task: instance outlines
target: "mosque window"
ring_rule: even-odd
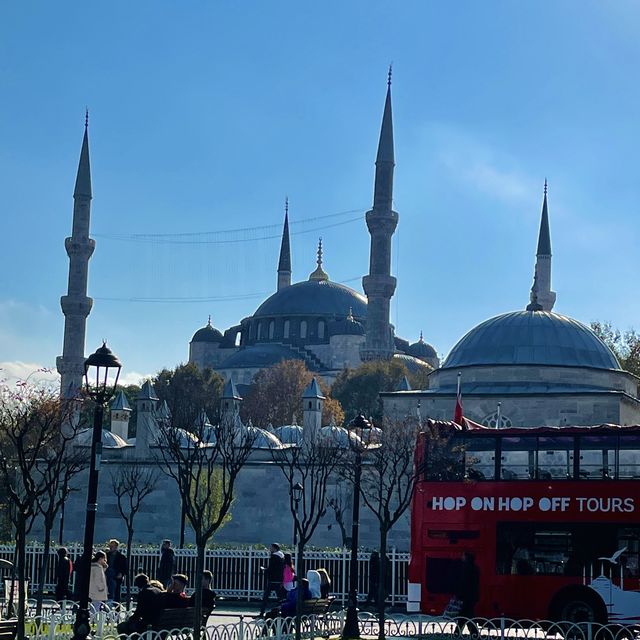
[[[242,331],[241,333],[240,331],[236,333],[235,340],[235,346],[240,346],[242,343]]]
[[[283,334],[284,339],[288,339],[290,335],[290,323],[289,319],[284,321]]]
[[[325,323],[323,320],[319,320],[318,323],[317,333],[319,339],[324,339],[325,335]]]
[[[264,326],[262,322],[259,322],[258,325],[257,335],[257,339],[260,340],[263,338],[263,326]]]
[[[481,422],[482,425],[487,427],[494,428],[508,428],[512,427],[512,422],[510,418],[502,414],[498,414],[498,412],[494,412],[486,416]]]
[[[304,338],[303,339],[307,337],[307,322],[306,320],[302,320],[300,324],[300,338]]]
[[[274,338],[275,330],[275,321],[271,320],[269,324],[268,336],[271,341]]]

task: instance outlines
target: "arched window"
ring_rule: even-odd
[[[304,339],[305,338],[307,337],[307,322],[306,320],[302,320],[300,324],[300,338]]]
[[[269,327],[268,336],[270,340],[273,340],[275,332],[275,321],[271,320],[269,324]]]
[[[290,323],[289,319],[284,321],[283,334],[284,339],[288,339],[290,335]]]
[[[493,413],[488,415],[482,420],[482,425],[487,427],[494,428],[508,428],[512,427],[512,423],[511,419],[507,416],[501,414],[499,415],[497,411]]]
[[[259,321],[258,326],[257,335],[257,339],[260,340],[263,338],[263,323]]]
[[[319,339],[324,339],[325,335],[325,324],[324,320],[320,320],[318,321],[317,334]]]
[[[235,346],[240,346],[242,342],[242,332],[240,331],[236,333],[235,340]]]

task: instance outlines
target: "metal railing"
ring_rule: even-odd
[[[205,565],[214,575],[213,589],[222,597],[250,600],[261,597],[264,586],[260,567],[266,565],[269,553],[262,547],[248,547],[235,549],[206,549]],[[350,550],[309,551],[304,554],[307,569],[325,568],[332,580],[331,592],[343,604],[348,599]],[[409,554],[391,549],[388,554],[391,572],[387,602],[393,606],[407,601],[407,574]],[[143,572],[153,578],[156,574],[160,559],[160,551],[144,547],[133,547],[130,562],[133,573]],[[33,595],[39,582],[39,569],[43,551],[43,545],[31,542],[27,547],[27,564],[26,577],[29,582],[29,592]],[[196,549],[175,549],[177,571],[191,576],[195,575]],[[369,552],[360,552],[358,556],[359,595],[366,598],[369,588]],[[55,588],[56,546],[50,550],[50,556],[44,591],[51,591]],[[14,545],[0,545],[0,558],[14,561]],[[66,545],[70,557],[75,561],[82,554],[82,544]]]

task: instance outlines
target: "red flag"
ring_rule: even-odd
[[[454,412],[454,422],[460,425],[464,425],[463,405],[462,403],[461,390],[460,379],[462,375],[458,374],[458,380],[456,402]]]

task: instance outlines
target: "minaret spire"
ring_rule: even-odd
[[[289,205],[288,200],[288,196],[285,199],[285,217],[279,258],[278,269],[277,290],[278,290],[291,285],[291,257],[289,231],[288,216]]]
[[[73,398],[81,388],[85,357],[84,353],[85,345],[86,320],[92,308],[93,300],[87,296],[88,272],[89,260],[95,248],[95,241],[89,237],[90,223],[90,208],[92,196],[88,133],[88,110],[85,115],[85,128],[73,196],[74,200],[72,230],[72,236],[65,239],[65,246],[69,259],[68,294],[61,297],[61,307],[65,318],[64,333],[63,355],[57,358],[57,369],[61,376],[61,395],[65,398]]]
[[[368,299],[365,343],[360,356],[365,360],[390,358],[395,351],[393,327],[390,323],[390,301],[396,289],[396,279],[391,274],[391,241],[398,222],[398,214],[392,209],[393,199],[393,177],[395,163],[391,95],[391,67],[388,76],[385,104],[376,159],[373,209],[366,213],[366,220],[371,239],[369,275],[363,277],[363,287]]]
[[[536,256],[536,261],[534,273],[534,280],[530,295],[530,303],[527,307],[527,310],[536,310],[551,311],[556,301],[556,293],[551,290],[551,260],[552,256],[548,212],[547,194],[548,190],[547,180],[545,179],[544,186],[543,201]]]

